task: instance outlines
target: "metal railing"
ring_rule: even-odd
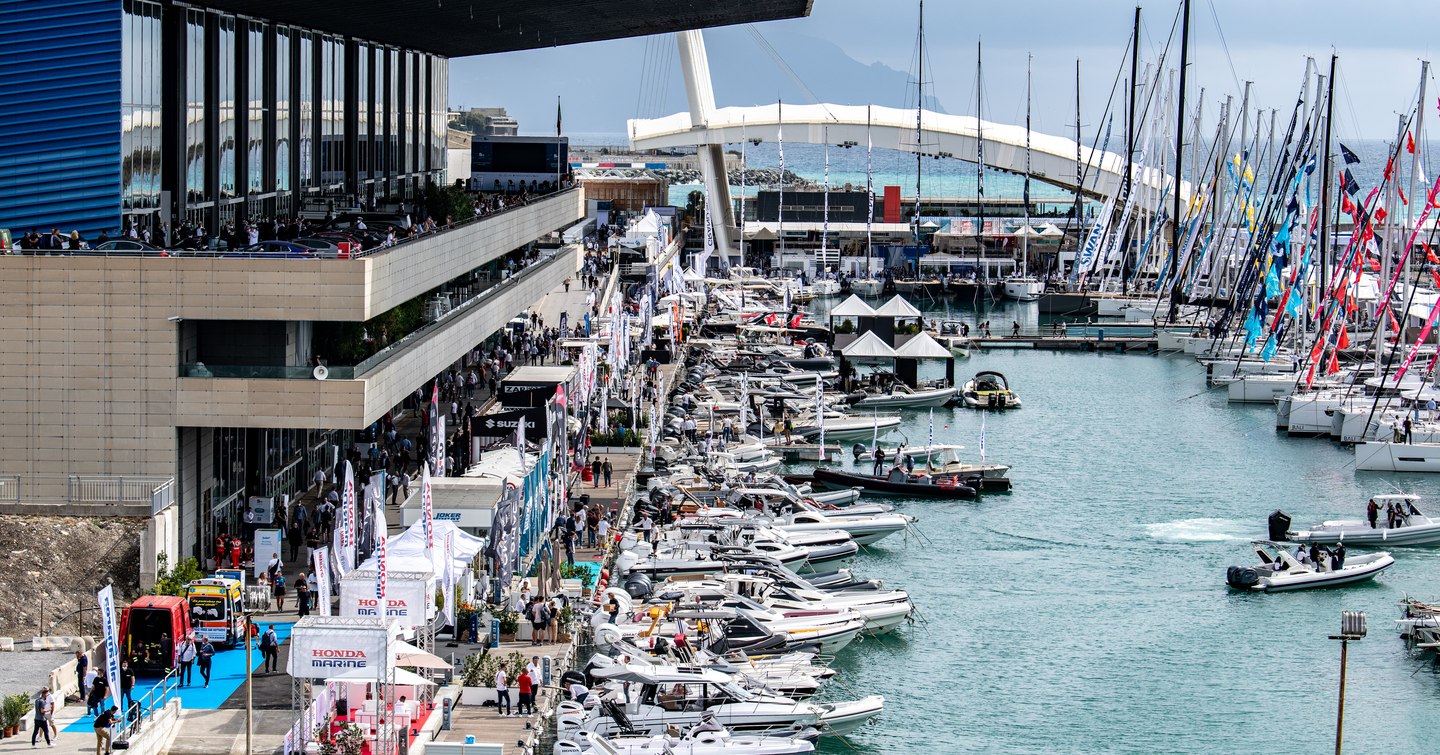
[[[420,327],[353,366],[327,366],[327,379],[346,380],[361,378],[404,350],[409,348],[492,298],[547,268],[566,253],[564,246],[556,253],[543,252],[539,260],[517,271],[512,275],[475,292],[470,298],[452,307],[434,320]],[[181,377],[202,378],[286,379],[314,379],[314,368],[309,366],[273,366],[265,365],[243,366],[192,363],[179,365]]]
[[[117,730],[115,738],[118,741],[127,741],[141,730],[143,726],[156,712],[165,707],[170,700],[178,696],[179,683],[178,678],[178,667],[172,669],[154,686],[138,699],[133,700],[133,705],[125,710],[123,719],[125,723]]]
[[[148,506],[153,514],[164,510],[174,503],[174,478],[166,476],[134,475],[0,474],[0,504],[56,504]]]

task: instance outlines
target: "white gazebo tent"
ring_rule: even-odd
[[[839,350],[846,359],[871,361],[895,359],[896,353],[893,348],[872,331],[867,331],[858,338]]]
[[[876,315],[896,319],[919,319],[923,318],[921,311],[898,294],[874,310]]]
[[[895,356],[899,358],[915,359],[928,358],[949,358],[953,356],[949,349],[939,343],[927,333],[921,332],[911,338],[894,350]]]
[[[852,294],[851,296],[832,309],[830,313],[830,317],[852,317],[873,316],[877,311],[865,302],[857,295]]]

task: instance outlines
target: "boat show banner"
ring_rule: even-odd
[[[533,439],[541,439],[547,428],[546,424],[547,418],[546,409],[544,405],[538,407],[520,410],[494,413],[471,418],[471,436],[478,440],[489,440],[494,441],[515,439],[518,424],[523,420],[526,426],[525,437]]]
[[[287,671],[293,678],[312,679],[325,679],[358,670],[376,670],[385,662],[386,630],[379,625],[366,627],[350,626],[308,626],[297,624],[289,639],[290,650]]]
[[[106,665],[105,672],[109,687],[111,704],[118,707],[121,701],[120,672],[120,653],[113,590],[111,585],[106,585],[97,594],[105,653]]]
[[[331,606],[331,576],[329,567],[330,549],[326,546],[312,551],[312,575],[317,585],[318,613],[322,616],[330,616],[332,611]]]
[[[434,581],[433,575],[416,572],[399,572],[392,570],[387,573],[385,598],[376,598],[377,572],[373,569],[362,569],[349,573],[340,585],[340,617],[383,618],[397,622],[403,631],[426,625],[429,618],[427,601],[433,594],[431,586]]]

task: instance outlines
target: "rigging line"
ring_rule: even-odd
[[[663,116],[670,96],[672,92],[670,88],[672,79],[676,66],[663,65],[664,76],[657,100],[657,116]],[[678,46],[678,37],[668,34],[663,43],[662,60],[669,57],[670,50],[674,50],[678,62],[679,51]]]
[[[1211,17],[1214,23],[1226,60],[1228,66],[1232,75],[1232,79],[1236,85],[1236,92],[1243,92],[1244,88],[1239,78],[1222,28],[1218,16],[1213,0],[1207,0]]]
[[[636,100],[635,104],[634,117],[638,119],[642,117],[642,104],[646,74],[648,70],[648,64],[649,50],[651,43],[652,37],[646,37],[644,49],[642,53],[641,70],[638,85],[636,88]]]
[[[821,106],[832,121],[838,122],[838,119],[792,68],[779,52],[773,46],[758,28],[752,24],[747,24],[746,29],[762,48],[778,65],[782,70],[792,81],[812,102]]]

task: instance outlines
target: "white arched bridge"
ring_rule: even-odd
[[[632,119],[628,123],[631,146],[637,150],[732,144],[747,140],[776,141],[781,125],[786,142],[818,144],[867,144],[867,134],[874,147],[916,153],[916,111],[886,107],[824,104],[798,105],[776,103],[758,106],[717,108],[708,112],[705,125],[694,126],[691,113],[684,112],[656,119]],[[980,120],[974,117],[921,111],[920,153],[976,163],[978,136],[983,133],[985,167],[1025,174],[1026,128]],[[1121,154],[1079,146],[1080,165],[1077,176],[1076,143],[1072,139],[1030,131],[1030,177],[1101,201],[1121,190],[1127,162]],[[1136,187],[1149,187],[1147,207],[1136,207],[1151,210],[1172,178],[1160,169],[1135,166]],[[1190,182],[1181,183],[1181,201],[1189,201]]]

